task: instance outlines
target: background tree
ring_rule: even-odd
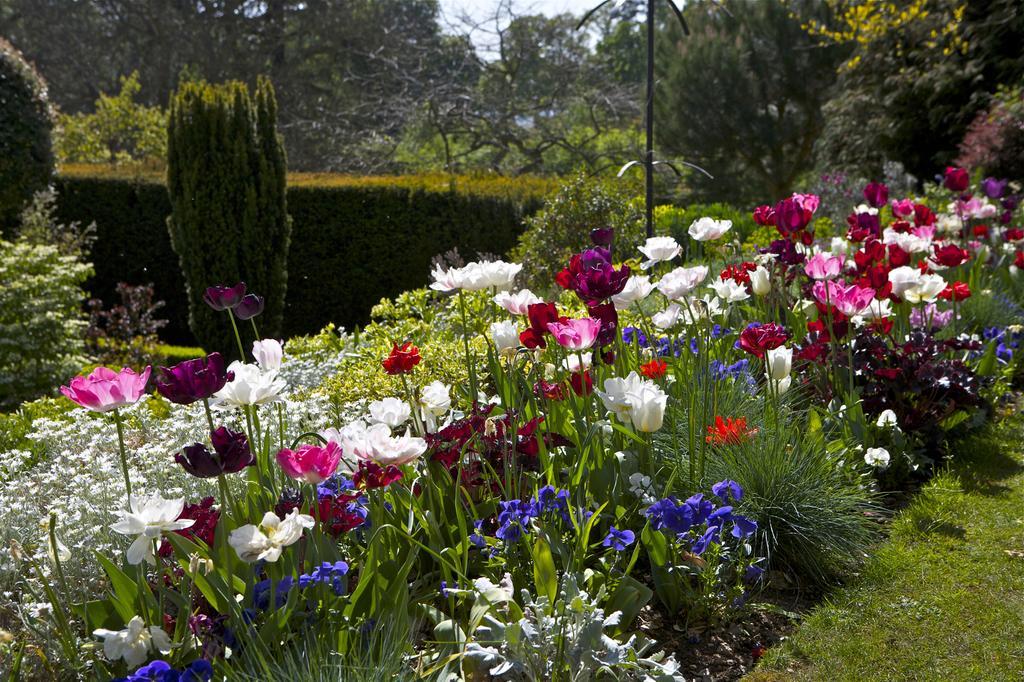
[[[194,334],[204,348],[227,351],[236,345],[222,313],[215,313],[202,300],[207,286],[245,281],[250,290],[266,297],[265,311],[259,319],[262,334],[270,336],[280,334],[287,281],[286,268],[291,226],[286,209],[285,186],[286,165],[283,143],[276,131],[276,104],[270,80],[260,78],[253,96],[242,82],[219,85],[197,82],[184,83],[172,100],[169,115],[167,184],[173,210],[168,222],[172,245],[180,259],[189,298],[189,323]]]
[[[167,117],[163,108],[145,106],[134,101],[141,88],[137,71],[122,79],[120,91],[117,95],[101,94],[95,103],[95,111],[91,113],[61,114],[55,144],[58,160],[62,163],[122,163],[132,161],[152,163],[162,165],[166,158],[167,130]]]
[[[910,172],[923,179],[934,175],[957,156],[957,149],[972,119],[986,107],[999,85],[1016,85],[1024,78],[1024,58],[1019,48],[1024,38],[1024,15],[1017,0],[914,0],[900,4],[883,0],[828,0],[835,19],[831,24],[816,21],[799,12],[810,32],[826,43],[848,45],[852,51],[838,70],[839,79],[825,110],[826,125],[818,145],[818,158],[833,169],[861,169],[878,176],[885,160],[900,160]]]
[[[684,38],[673,22],[668,22],[667,40],[660,41],[657,65],[662,71],[657,98],[657,144],[667,153],[677,155],[710,171],[714,181],[694,172],[689,176],[692,192],[698,199],[742,203],[771,200],[791,193],[799,177],[812,167],[814,143],[823,126],[822,108],[842,53],[834,46],[822,47],[806,34],[787,6],[776,0],[728,0],[722,3],[697,2],[687,6],[686,15],[692,34]]]
[[[36,192],[47,187],[53,172],[54,162],[51,140],[53,121],[46,84],[35,70],[10,43],[0,38],[0,236],[16,224],[21,210]]]

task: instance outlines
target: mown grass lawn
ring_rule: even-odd
[[[959,458],[931,481],[893,523],[891,536],[866,563],[862,574],[815,609],[784,644],[768,652],[758,669],[746,678],[749,682],[775,682],[783,680],[1000,680],[1024,680],[1024,417],[1018,415],[993,425],[958,446]]]

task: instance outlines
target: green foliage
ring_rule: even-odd
[[[634,194],[620,182],[590,178],[581,172],[574,177],[558,192],[550,198],[543,209],[527,221],[527,228],[510,254],[512,259],[523,264],[526,284],[539,293],[552,288],[555,274],[563,268],[571,256],[590,244],[590,230],[600,227],[615,228],[615,253],[632,255],[643,234],[643,217],[642,204],[633,200]]]
[[[22,208],[35,192],[46,187],[53,173],[54,160],[51,144],[53,117],[49,102],[46,84],[35,70],[11,44],[0,38],[0,234],[15,223]]]
[[[56,246],[32,243],[23,237],[13,242],[0,239],[0,340],[0,405],[10,406],[28,398],[54,391],[61,382],[76,374],[85,361],[82,335],[85,326],[80,307],[85,296],[82,286],[91,271],[91,266],[74,255],[63,255]]]
[[[201,299],[207,286],[245,281],[251,290],[265,297],[266,306],[260,321],[265,334],[275,336],[282,333],[291,221],[287,214],[285,156],[282,141],[276,130],[277,107],[271,82],[260,78],[253,95],[240,81],[215,86],[204,82],[185,82],[171,101],[168,134],[168,191],[173,209],[168,224],[173,248],[179,256],[188,294],[190,326],[200,344],[209,348],[231,348],[231,338],[225,331],[222,315],[211,310]]]
[[[120,80],[121,91],[115,95],[99,94],[93,113],[61,114],[58,119],[59,126],[55,144],[57,158],[60,163],[106,163],[147,162],[152,165],[162,165],[166,160],[167,148],[167,115],[159,106],[147,106],[136,101],[141,88],[138,70]]]
[[[817,47],[791,13],[797,8],[822,15],[821,3],[772,0],[732,0],[721,4],[709,2],[687,3],[687,17],[694,32],[683,37],[673,21],[670,41],[663,41],[659,61],[664,69],[656,131],[663,148],[705,168],[715,179],[693,172],[687,177],[697,198],[762,204],[791,194],[800,175],[811,167],[813,144],[824,123],[820,110],[843,52],[835,47]]]

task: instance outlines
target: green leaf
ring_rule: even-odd
[[[109,578],[113,596],[112,604],[126,624],[135,615],[147,616],[138,612],[139,587],[136,579],[129,576],[108,558],[98,552],[94,554]]]
[[[549,544],[544,538],[538,538],[533,546],[534,579],[538,595],[547,596],[552,603],[556,600],[558,589],[558,578]]]

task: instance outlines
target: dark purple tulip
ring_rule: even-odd
[[[600,321],[601,325],[596,342],[597,347],[603,347],[613,343],[617,335],[618,317],[617,312],[613,304],[609,303],[589,307],[588,312],[589,316]]]
[[[251,452],[245,434],[231,431],[222,425],[210,433],[215,453],[211,453],[205,445],[198,443],[185,447],[182,452],[175,455],[174,459],[191,475],[202,478],[209,478],[224,474],[238,472],[255,462]]]
[[[872,182],[867,184],[863,191],[864,196],[869,205],[875,208],[879,208],[885,205],[888,200],[889,190],[885,184],[876,182]]]
[[[157,391],[168,400],[177,404],[187,405],[203,399],[207,399],[222,388],[226,382],[234,378],[232,372],[226,372],[223,357],[215,351],[206,357],[184,361],[171,368],[159,367],[155,382]]]
[[[785,235],[803,230],[809,224],[812,217],[812,212],[803,208],[803,206],[792,198],[788,198],[778,202],[774,208],[774,213],[775,225],[780,232]]]
[[[1000,222],[1003,224],[1009,224],[1012,220],[1013,212],[1010,210],[1005,210],[1000,216]]]
[[[1005,179],[1000,180],[991,177],[987,177],[982,181],[981,186],[984,193],[991,199],[997,199],[1002,197],[1005,193],[1009,181]]]
[[[212,286],[206,289],[203,297],[205,302],[215,311],[221,311],[234,308],[239,304],[245,295],[246,291],[246,286],[244,282],[240,282],[234,286],[218,285]]]
[[[1015,195],[1010,195],[1005,197],[1000,201],[1004,209],[1011,211],[1015,210],[1017,208],[1019,201],[1019,196]]]
[[[617,270],[607,261],[595,267],[584,267],[576,278],[576,293],[589,305],[594,305],[619,293],[623,290],[630,275],[630,268],[624,265]]]
[[[250,293],[244,296],[234,309],[234,313],[237,318],[241,320],[247,320],[257,316],[263,312],[264,308],[264,298],[255,294]]]
[[[614,228],[600,228],[591,230],[590,237],[593,243],[598,246],[610,246],[612,243],[614,235]]]

